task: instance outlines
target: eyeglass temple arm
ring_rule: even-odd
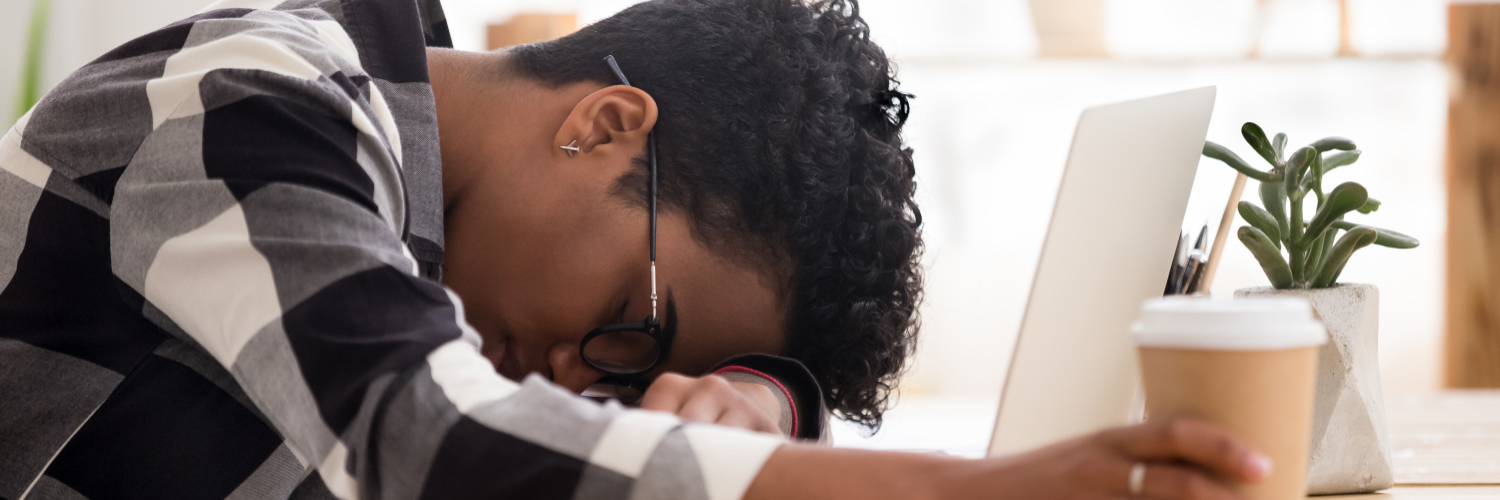
[[[657,254],[657,166],[656,143],[653,131],[648,132],[648,146],[650,166],[650,184],[649,188],[650,210],[650,230],[651,236],[650,249],[652,318],[657,317],[657,298],[656,267],[655,263]],[[613,55],[606,55],[605,61],[622,85],[632,86],[622,71]]]

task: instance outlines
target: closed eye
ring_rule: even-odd
[[[615,323],[621,323],[625,321],[625,313],[629,305],[629,300],[627,299],[623,301],[618,310],[616,316],[614,320]]]

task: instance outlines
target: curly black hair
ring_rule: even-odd
[[[779,269],[787,308],[788,355],[803,362],[821,383],[828,409],[873,431],[880,426],[890,393],[915,346],[921,293],[921,215],[916,203],[912,150],[904,146],[900,133],[911,109],[884,51],[872,41],[855,0],[654,0],[637,5],[561,39],[512,49],[514,71],[553,87],[584,81],[614,84],[616,79],[601,59],[613,54],[634,85],[651,94],[658,104],[659,194],[663,208],[687,214],[695,236],[716,251],[767,269]],[[639,168],[619,180],[615,194],[644,201],[648,168],[641,158]]]

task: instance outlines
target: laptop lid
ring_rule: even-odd
[[[1161,295],[1180,232],[1216,97],[1216,87],[1201,88],[1084,110],[1078,124],[1009,368],[989,449],[991,456],[1025,451],[1079,435],[1129,423],[1139,384],[1137,356],[1128,336],[1128,325],[1136,318],[1141,301]]]

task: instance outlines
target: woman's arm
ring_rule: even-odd
[[[1259,483],[1270,471],[1270,461],[1214,426],[1187,420],[1170,420],[1108,430],[1019,455],[973,460],[934,455],[843,449],[794,444],[783,445],[770,457],[746,493],[745,500],[780,499],[941,499],[980,498],[1040,500],[1057,499],[1106,499],[1129,498],[1130,471],[1136,462],[1147,463],[1141,497],[1156,499],[1229,500],[1239,498],[1221,478],[1239,482]]]

